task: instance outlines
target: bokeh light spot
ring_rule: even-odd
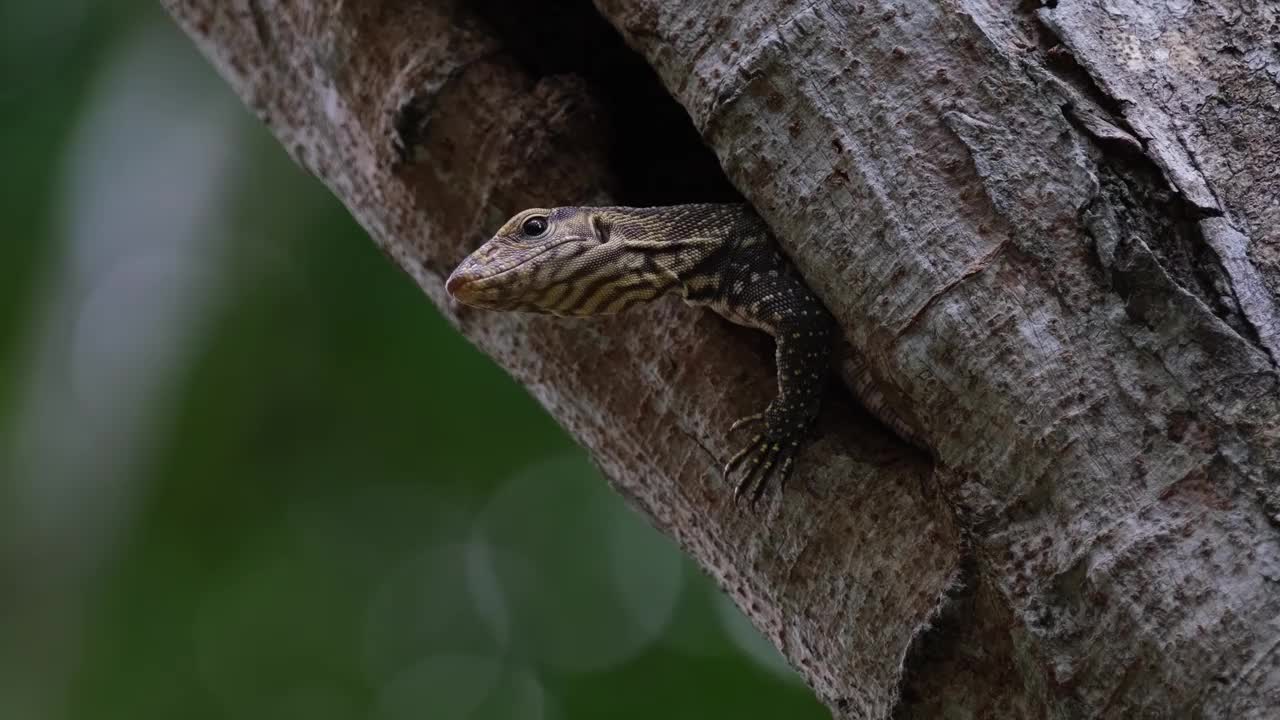
[[[468,547],[461,542],[448,542],[427,548],[394,571],[376,590],[367,608],[363,643],[368,674],[377,683],[407,668],[424,655],[446,653],[466,655],[493,654],[498,646],[468,593]]]
[[[495,496],[478,521],[477,534],[487,541],[493,576],[489,592],[500,592],[511,614],[512,652],[535,663],[571,673],[604,670],[630,659],[655,642],[669,623],[684,580],[680,554],[673,544],[628,509],[583,455],[550,459],[534,465],[515,475]]]

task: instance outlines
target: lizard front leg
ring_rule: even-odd
[[[762,496],[771,478],[776,475],[780,488],[785,486],[797,454],[806,439],[819,408],[836,332],[836,323],[819,299],[791,271],[785,260],[770,248],[750,248],[743,257],[732,262],[719,301],[712,304],[717,311],[734,322],[762,329],[775,336],[778,394],[762,412],[743,418],[733,424],[730,432],[746,427],[756,431],[747,443],[725,466],[724,473],[727,479],[742,467],[742,473],[735,487],[735,500],[749,493],[753,503]]]

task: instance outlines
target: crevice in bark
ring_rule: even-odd
[[[1106,192],[1120,186],[1106,181],[1123,178],[1127,190],[1118,206],[1132,211],[1145,204],[1142,214],[1149,219],[1170,220],[1156,225],[1144,222],[1129,227],[1145,226],[1152,232],[1146,244],[1161,267],[1176,284],[1199,298],[1209,310],[1247,342],[1267,354],[1274,367],[1277,363],[1273,344],[1268,342],[1240,296],[1253,290],[1239,288],[1222,255],[1206,237],[1202,221],[1223,216],[1221,208],[1200,206],[1178,190],[1148,151],[1148,141],[1125,120],[1125,106],[1101,87],[1039,12],[1032,11],[1038,21],[1045,68],[1072,93],[1095,107],[1078,108],[1074,102],[1063,105],[1063,114],[1072,125],[1094,141],[1105,202],[1116,199]],[[1190,148],[1184,148],[1197,173],[1206,176]],[[1101,121],[1115,126],[1115,131],[1099,125],[1098,111],[1106,112]],[[1117,216],[1133,217],[1133,212],[1119,212]]]
[[[609,166],[619,185],[611,190],[619,204],[642,206],[703,202],[742,202],[741,196],[727,179],[713,151],[706,146],[682,106],[668,94],[654,71],[641,56],[629,48],[615,29],[599,14],[589,0],[562,0],[542,3],[512,2],[508,0],[476,0],[469,9],[491,28],[504,47],[525,72],[536,78],[567,74],[581,77],[604,110],[610,135],[606,152]]]
[[[979,557],[967,552],[960,571],[962,577],[928,630],[917,636],[904,663],[900,700],[891,716],[896,720],[907,720],[956,716],[979,717],[1015,717],[1029,720],[1046,717],[1046,707],[1031,688],[1043,680],[1024,677],[1029,667],[1037,667],[1020,658],[1009,629],[1015,625],[1006,604],[983,580]]]
[[[429,160],[424,153],[428,144],[434,110],[443,91],[462,77],[464,73],[482,63],[501,60],[501,53],[489,52],[466,62],[446,69],[434,82],[416,85],[408,96],[402,99],[392,111],[392,146],[396,156],[396,167]]]
[[[961,651],[960,637],[965,632],[966,620],[973,617],[975,589],[979,579],[976,558],[970,551],[962,554],[960,563],[957,569],[955,586],[945,595],[931,624],[915,635],[904,658],[899,688],[899,701],[895,708],[895,717],[908,717],[907,712],[922,705],[927,694],[922,687],[931,678],[939,665],[953,661]]]
[[[1218,258],[1205,241],[1199,223],[1201,216],[1182,196],[1168,188],[1159,169],[1144,156],[1109,148],[1100,154],[1098,167],[1099,191],[1117,219],[1122,243],[1117,251],[1123,253],[1133,238],[1147,238],[1145,244],[1169,278],[1203,302],[1206,307],[1252,345],[1262,348],[1256,331],[1244,316],[1236,300],[1232,286]],[[1127,301],[1134,282],[1147,282],[1113,266],[1111,270],[1111,285]]]
[[[1036,21],[1040,46],[1039,50],[1044,60],[1044,67],[1062,81],[1106,112],[1108,121],[1132,135],[1141,143],[1144,142],[1126,120],[1121,102],[1104,91],[1078,62],[1067,46],[1063,44],[1052,27],[1040,20],[1039,12],[1032,14]],[[1051,8],[1056,7],[1056,3],[1041,6]]]
[[[1047,24],[1041,23],[1043,51],[1048,72],[1108,115],[1105,119],[1124,134],[1099,133],[1086,114],[1097,110],[1076,108],[1070,102],[1062,106],[1062,114],[1071,125],[1094,142],[1100,197],[1093,200],[1109,203],[1122,225],[1121,236],[1150,238],[1147,245],[1169,277],[1181,287],[1199,298],[1210,310],[1255,347],[1265,349],[1256,330],[1243,313],[1231,281],[1219,258],[1206,241],[1199,223],[1203,219],[1222,215],[1194,205],[1169,184],[1161,168],[1146,153],[1146,141],[1125,121],[1122,104],[1102,90]],[[1123,297],[1125,281],[1113,271],[1111,283]],[[1128,141],[1132,137],[1138,147]]]

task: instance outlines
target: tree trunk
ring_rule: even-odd
[[[590,7],[562,3],[551,9],[499,2],[166,0],[164,4],[299,163],[329,184],[380,246],[468,336],[520,380],[592,454],[616,487],[704,566],[794,664],[837,717],[1270,717],[1280,705],[1280,310],[1280,44],[1280,14],[1270,2],[1067,0],[1049,3],[738,0],[598,0],[599,8],[684,108],[732,182],[761,213],[846,332],[841,377],[883,417],[904,420],[906,443],[835,391],[787,494],[752,511],[735,507],[717,469],[730,454],[727,423],[769,399],[773,383],[767,342],[672,300],[616,318],[582,321],[472,311],[449,303],[441,284],[451,268],[512,212],[534,205],[703,201],[724,190],[689,132],[662,119],[662,99]]]

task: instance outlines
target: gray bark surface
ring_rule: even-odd
[[[1280,474],[1278,157],[1280,153],[1280,20],[1274,3],[1059,1],[1052,7],[973,0],[918,2],[596,0],[599,10],[650,64],[845,329],[844,382],[906,421],[918,449],[889,433],[849,401],[833,397],[787,495],[752,512],[735,507],[717,469],[734,449],[724,431],[773,392],[769,352],[754,336],[671,300],[619,318],[583,321],[475,312],[448,302],[442,278],[508,215],[527,206],[619,201],[606,103],[597,89],[570,76],[534,73],[465,2],[165,0],[165,5],[294,158],[333,189],[380,246],[470,338],[518,378],[593,455],[613,484],[713,575],[840,717],[1268,717],[1280,706]]]

